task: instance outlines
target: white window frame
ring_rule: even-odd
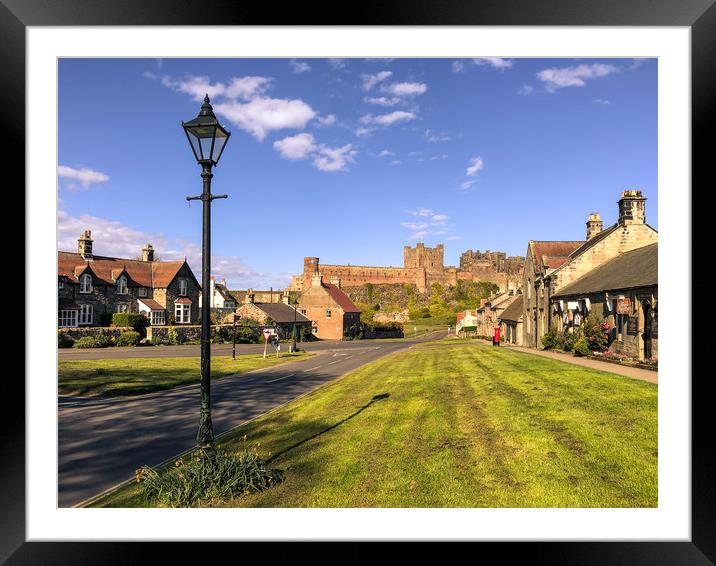
[[[150,323],[152,326],[165,325],[166,323],[166,312],[163,310],[151,310],[150,313]]]
[[[148,295],[148,289],[145,287],[139,287],[138,290],[138,297],[145,297],[145,299]]]
[[[116,293],[119,295],[128,295],[127,278],[123,275],[117,279],[116,286]]]
[[[93,325],[93,304],[81,304],[78,313],[78,325]]]
[[[330,308],[327,308],[325,312],[325,316],[327,320],[330,320],[332,315],[331,310]]]
[[[78,326],[77,322],[78,320],[78,310],[74,309],[64,309],[59,311],[58,316],[58,327],[63,328],[74,328]]]
[[[179,293],[178,291],[179,296],[187,296],[188,292],[188,280],[185,278],[180,278],[178,279],[179,287]]]
[[[128,313],[129,311],[129,306],[125,304],[119,304],[117,305],[116,306],[116,313]]]
[[[80,276],[80,285],[79,292],[83,294],[87,294],[92,293],[92,278],[90,274],[85,273]]]
[[[191,305],[179,303],[175,303],[175,319],[176,323],[181,324],[191,324]]]

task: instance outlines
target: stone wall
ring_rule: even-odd
[[[71,338],[76,341],[77,340],[84,337],[93,337],[101,333],[111,337],[118,338],[122,332],[134,331],[134,328],[130,327],[78,327],[74,328],[59,328],[57,331]]]
[[[177,341],[181,343],[186,342],[199,342],[201,339],[201,325],[180,325],[178,326],[153,326],[147,327],[147,338],[163,344],[169,344],[169,330],[173,328],[177,336]],[[213,338],[221,328],[232,329],[234,325],[228,324],[214,325],[210,327],[211,331],[210,334]]]

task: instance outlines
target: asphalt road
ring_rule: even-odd
[[[58,403],[58,507],[71,507],[133,476],[136,469],[143,465],[154,466],[194,446],[199,414],[199,384],[134,397],[101,399],[60,397]],[[399,341],[366,341],[333,343],[317,349],[317,356],[267,369],[223,378],[212,382],[212,415],[215,434],[219,434],[300,396],[350,371],[386,355],[405,349],[420,342],[443,337],[442,331],[413,340]],[[212,355],[220,354],[222,348],[212,347]],[[160,348],[146,348],[156,353]]]
[[[71,360],[80,360],[132,358],[200,357],[200,345],[176,345],[174,346],[118,347],[97,349],[78,349],[70,348],[58,350],[58,357],[60,361]],[[359,349],[370,343],[388,343],[393,341],[379,340],[359,340],[347,342],[336,341],[298,342],[298,348],[313,352],[325,351],[337,348],[355,348]],[[236,344],[236,354],[263,353],[264,344]],[[232,355],[232,344],[211,344],[212,355]],[[281,343],[281,352],[288,352],[288,344]],[[276,352],[270,345],[268,352]]]

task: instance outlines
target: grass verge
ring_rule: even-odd
[[[226,499],[218,505],[240,507],[657,507],[657,386],[558,361],[472,343],[463,347],[421,346],[379,360],[222,437],[219,449],[239,451],[245,434],[269,457],[271,465],[285,471],[285,481],[265,492]],[[94,506],[134,507],[147,505],[139,485],[133,484],[95,502]]]
[[[60,360],[58,364],[59,382],[59,393],[65,395],[99,396],[136,395],[163,390],[199,382],[200,372],[200,360],[196,357],[177,357],[175,358],[144,358],[89,360]],[[238,355],[235,360],[230,356],[211,356],[211,372],[212,380],[257,369],[264,368],[314,355],[306,352],[295,353],[284,353],[278,358],[269,354],[265,360],[261,354]]]

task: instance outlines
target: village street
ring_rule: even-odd
[[[131,477],[136,469],[143,465],[153,466],[194,447],[199,411],[199,383],[167,391],[126,398],[97,399],[60,397],[58,411],[58,507],[73,506]],[[215,433],[219,434],[292,400],[348,372],[389,354],[406,349],[415,344],[444,336],[445,332],[436,332],[416,340],[336,342],[311,344],[318,354],[311,358],[259,371],[223,378],[212,383],[212,415]],[[192,356],[198,347],[180,346],[172,348],[145,348],[156,356],[158,351],[184,349]],[[227,354],[225,347],[213,349],[214,355]],[[144,348],[133,348],[138,353]]]

